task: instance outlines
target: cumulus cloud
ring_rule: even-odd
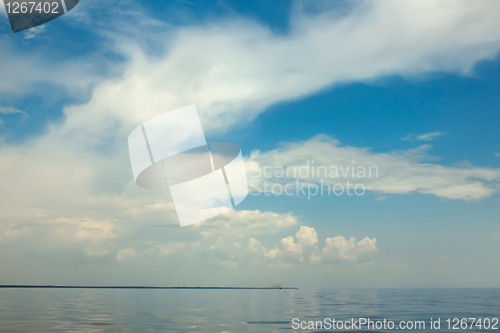
[[[248,252],[261,254],[267,257],[267,250],[263,250],[259,242],[254,237],[264,234],[275,234],[284,229],[292,227],[301,223],[300,219],[292,213],[279,214],[272,212],[262,212],[258,210],[250,210],[240,211],[232,210],[205,222],[193,225],[192,230],[200,230],[204,245],[208,250],[207,254],[211,255],[223,261],[230,260],[243,260]],[[248,239],[256,241],[248,243]]]
[[[355,238],[352,237],[348,240],[341,236],[331,238],[327,238],[325,246],[321,253],[321,259],[324,261],[339,261],[343,260],[352,261],[365,260],[378,252],[376,245],[377,240],[366,237],[357,242]]]
[[[229,211],[216,218],[188,227],[199,237],[189,241],[172,241],[165,243],[147,240],[128,249],[118,251],[117,260],[123,260],[131,254],[139,256],[155,256],[177,258],[191,257],[191,260],[214,261],[225,266],[229,261],[230,267],[237,268],[240,264],[275,265],[290,267],[290,265],[303,263],[310,264],[321,262],[365,262],[374,258],[378,251],[376,247],[376,239],[365,238],[357,243],[355,237],[347,241],[341,236],[326,239],[326,246],[320,251],[317,232],[314,228],[302,225],[295,235],[282,238],[277,245],[269,249],[257,239],[260,235],[277,233],[291,228],[302,222],[291,213],[283,214],[255,211]]]
[[[429,194],[448,199],[477,200],[490,196],[497,192],[500,180],[500,169],[472,167],[468,168],[447,167],[436,164],[421,163],[428,157],[427,151],[432,147],[427,145],[411,150],[386,153],[373,153],[367,148],[344,146],[338,141],[326,136],[321,135],[302,142],[285,143],[280,148],[264,152],[254,151],[247,160],[247,169],[249,173],[250,185],[254,187],[254,191],[261,190],[264,179],[271,184],[285,184],[294,182],[297,177],[307,184],[319,184],[323,182],[332,186],[349,180],[351,184],[362,183],[368,191],[389,194],[408,194],[412,193]],[[302,176],[298,173],[302,167]],[[329,191],[327,186],[324,191]]]
[[[313,227],[301,226],[295,237],[291,236],[282,239],[279,246],[269,250],[257,240],[252,237],[249,242],[249,247],[252,252],[259,255],[269,261],[280,261],[285,263],[296,262],[306,262],[315,263],[322,262],[326,263],[339,262],[366,262],[374,258],[378,252],[376,245],[377,240],[366,237],[358,242],[352,236],[348,241],[342,236],[338,236],[331,238],[326,238],[324,247],[320,251],[318,246],[319,242],[317,233]]]
[[[285,260],[297,260],[303,262],[309,260],[313,252],[317,249],[318,243],[318,237],[317,233],[314,228],[305,226],[301,226],[299,231],[294,235],[297,240],[296,244],[292,236],[282,239],[280,243],[281,247],[280,257]]]

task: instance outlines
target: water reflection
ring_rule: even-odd
[[[386,318],[397,323],[401,320],[424,320],[428,322],[430,318],[467,317],[500,317],[500,289],[394,289],[366,290],[140,290],[44,289],[0,289],[0,332],[145,332],[279,332],[285,329],[291,329],[291,320],[296,317],[305,320],[322,320],[327,317],[342,320],[361,317],[369,317],[373,320]]]

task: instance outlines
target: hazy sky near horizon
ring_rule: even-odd
[[[111,1],[83,0],[71,13],[29,31],[12,34],[2,3],[0,13],[0,284],[50,284],[246,286],[351,287],[499,287],[500,259],[499,191],[500,187],[500,20],[500,2],[495,0],[273,1]],[[139,189],[134,183],[128,155],[127,138],[132,129],[152,117],[189,104],[196,104],[208,141],[229,141],[242,147],[250,182],[262,180],[264,166],[273,171],[286,166],[377,166],[378,177],[351,180],[367,188],[363,196],[256,195],[255,191],[235,210],[189,228],[180,228],[169,192]],[[303,182],[309,186],[323,180],[311,175]],[[276,177],[268,180],[272,185],[295,180]],[[345,184],[345,179],[328,178],[325,182]]]

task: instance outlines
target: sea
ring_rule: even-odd
[[[285,332],[289,331],[306,332],[386,332],[398,330],[429,332],[499,332],[500,324],[494,324],[500,317],[500,289],[343,289],[313,290],[309,289],[233,290],[176,289],[156,290],[132,289],[15,289],[0,289],[0,332],[96,332]],[[362,318],[373,323],[373,327],[359,326]],[[332,324],[334,319],[337,326],[327,327]],[[395,326],[389,327],[391,321]],[[385,319],[385,327],[381,326]]]

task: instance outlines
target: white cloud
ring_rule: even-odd
[[[116,219],[96,219],[88,217],[71,217],[66,213],[68,217],[60,218],[49,216],[54,212],[49,209],[39,208],[33,208],[26,211],[24,216],[17,215],[17,218],[5,218],[3,216],[0,220],[0,238],[7,243],[20,243],[27,242],[31,245],[36,245],[42,248],[57,249],[74,248],[93,256],[97,253],[106,254],[115,246],[114,241],[123,238],[125,232],[117,223]]]
[[[275,261],[279,261],[284,263],[299,262],[304,262],[315,263],[322,262],[326,263],[333,262],[366,262],[374,258],[378,251],[376,244],[377,240],[366,237],[358,242],[352,236],[348,241],[342,236],[338,236],[331,238],[326,238],[325,245],[322,250],[319,250],[318,243],[318,235],[314,228],[305,226],[301,226],[295,237],[291,236],[282,239],[279,246],[269,250],[257,240],[253,238],[250,239],[249,246],[252,253],[259,254],[261,258],[265,259],[270,262]]]
[[[127,259],[136,255],[136,253],[134,249],[132,248],[128,248],[126,249],[119,250],[116,258],[118,261],[123,261]]]
[[[468,168],[448,167],[435,164],[422,163],[428,156],[427,152],[430,146],[422,146],[415,150],[386,153],[373,153],[369,149],[346,146],[342,146],[339,142],[328,137],[320,135],[306,141],[283,144],[281,148],[265,152],[254,151],[247,161],[247,168],[249,175],[250,185],[262,189],[263,181],[267,180],[270,184],[295,182],[295,178],[302,178],[299,174],[299,167],[303,168],[304,181],[310,184],[314,183],[318,184],[323,179],[324,183],[334,185],[339,183],[345,184],[347,179],[353,184],[362,183],[368,191],[389,194],[408,194],[412,193],[429,194],[449,199],[475,200],[490,196],[497,192],[500,181],[500,169],[472,167]],[[266,176],[277,175],[278,177],[266,179],[262,170],[268,166]],[[291,168],[288,175],[280,173],[282,169],[286,171],[287,166],[297,168]],[[318,174],[319,166],[326,167],[326,174],[324,169]],[[312,175],[313,161],[316,172]],[[371,179],[369,171],[372,166]],[[309,174],[306,170],[309,163]]]
[[[436,132],[425,133],[420,135],[409,134],[401,139],[401,140],[406,141],[413,141],[417,140],[424,141],[432,141],[441,136],[447,133],[443,132],[436,131]]]
[[[106,221],[97,221],[84,219],[84,220],[79,221],[79,226],[77,230],[76,237],[79,238],[88,238],[100,240],[103,239],[112,239],[117,236],[115,232],[116,226],[110,222]],[[59,219],[65,222],[70,222],[63,219]]]
[[[34,39],[38,37],[45,32],[46,28],[46,25],[40,25],[27,30],[23,31],[24,38],[23,38],[25,42],[30,41],[28,40]]]
[[[4,114],[2,115],[9,114],[20,114],[24,116],[27,116],[25,112],[12,107],[5,107],[0,105],[0,114]],[[0,125],[4,125],[4,122],[1,118],[0,121]]]
[[[281,214],[270,212],[262,212],[258,210],[245,210],[241,211],[231,210],[219,216],[202,223],[199,223],[192,226],[193,230],[201,228],[203,237],[208,238],[214,235],[229,235],[231,239],[247,237],[251,235],[258,235],[263,233],[272,234],[300,223],[298,217],[291,213]]]
[[[478,61],[494,57],[500,49],[500,24],[493,13],[500,8],[500,3],[493,1],[446,1],[411,0],[403,1],[363,1],[347,15],[341,17],[331,12],[316,14],[298,14],[292,18],[290,34],[275,36],[270,30],[250,21],[236,19],[206,26],[182,28],[168,38],[168,44],[158,38],[154,41],[159,45],[166,44],[167,50],[164,55],[150,55],[125,37],[116,38],[128,61],[121,79],[106,80],[95,88],[92,99],[88,104],[67,109],[69,127],[73,122],[102,123],[103,113],[125,125],[124,129],[128,130],[149,119],[168,110],[195,103],[200,111],[205,128],[210,131],[225,130],[248,123],[269,106],[279,101],[301,98],[333,85],[362,81],[370,81],[386,75],[416,76],[435,71],[468,72]]]
[[[196,224],[189,228],[195,230],[200,230],[200,234],[203,238],[203,244],[208,250],[208,254],[217,258],[222,261],[233,260],[243,260],[246,252],[257,253],[264,257],[259,257],[260,260],[265,257],[271,257],[274,255],[268,253],[254,237],[263,234],[275,234],[283,230],[297,225],[301,223],[300,219],[292,213],[279,214],[272,212],[262,212],[258,210],[246,211],[241,211],[231,210],[217,217],[202,223]]]
[[[378,251],[376,247],[376,239],[365,238],[352,246],[330,246],[330,240],[345,239],[341,236],[326,239],[326,245],[322,251],[319,250],[318,235],[314,228],[302,225],[296,235],[283,238],[278,245],[268,250],[256,237],[263,234],[272,234],[293,227],[299,222],[297,218],[290,214],[278,214],[269,212],[249,211],[234,211],[225,213],[222,217],[188,227],[202,237],[189,241],[172,241],[164,243],[155,242],[148,240],[141,244],[137,244],[133,251],[133,255],[154,255],[162,257],[180,258],[189,257],[193,260],[214,260],[225,266],[227,262],[234,262],[229,266],[236,269],[240,263],[249,263],[264,265],[271,264],[280,264],[288,267],[292,264],[304,263],[331,262],[334,250],[339,253],[334,261],[362,262],[372,258]],[[347,244],[350,244],[356,240],[352,238]],[[146,249],[138,251],[138,246]],[[117,259],[122,261],[120,253]],[[127,254],[133,249],[127,249]]]
[[[430,132],[432,133],[428,133],[417,136],[417,140],[426,141],[430,141],[434,140],[438,137],[443,136],[441,135],[446,134],[443,132]]]
[[[11,107],[0,106],[0,114],[8,114],[17,113],[24,114],[26,113],[22,111],[15,108]]]
[[[358,242],[356,242],[356,238],[351,237],[349,240],[341,236],[326,239],[326,245],[321,253],[321,259],[324,261],[340,261],[344,260],[351,261],[365,260],[371,257],[378,252],[376,245],[377,240],[366,237]]]
[[[413,134],[408,134],[408,135],[402,138],[401,139],[401,140],[406,141],[412,141],[414,136]]]
[[[281,258],[287,261],[291,261],[296,260],[303,262],[309,260],[313,252],[317,249],[318,243],[318,237],[317,233],[314,228],[305,226],[301,226],[299,231],[296,233],[295,238],[297,239],[297,243],[294,242],[294,238],[292,236],[282,239],[280,243],[282,249],[281,252]]]
[[[495,153],[495,156],[500,157],[500,151],[499,153]]]
[[[307,227],[305,226],[301,226],[300,230],[297,232],[296,237],[298,241],[298,244],[300,244],[302,248],[312,248],[318,245],[318,236],[314,228]]]

